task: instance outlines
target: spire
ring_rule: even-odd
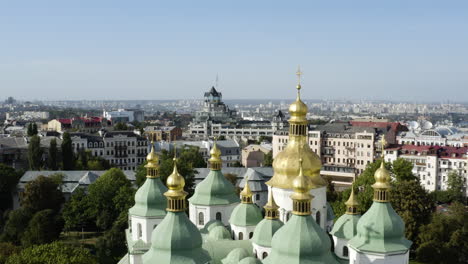
[[[302,158],[299,159],[300,165],[299,175],[293,180],[293,189],[294,193],[291,196],[293,203],[293,214],[298,215],[311,215],[311,201],[313,197],[310,193],[311,186],[311,182],[310,178],[305,176],[303,173]]]
[[[247,204],[252,204],[252,197],[253,195],[250,189],[249,182],[249,176],[247,176],[245,180],[245,184],[244,188],[240,194],[241,194],[241,202]]]
[[[210,152],[211,158],[208,160],[210,165],[211,170],[221,170],[222,164],[221,156],[221,152],[218,148],[216,142],[217,138],[216,137],[212,148]]]
[[[374,201],[381,202],[387,202],[389,201],[389,197],[388,192],[391,187],[390,185],[391,175],[390,177],[390,172],[385,168],[384,149],[386,142],[385,138],[383,137],[381,141],[382,147],[382,159],[380,168],[376,170],[375,175],[374,173],[375,182],[376,183],[371,186],[374,188]]]
[[[274,199],[272,190],[270,190],[269,193],[268,200],[265,206],[264,205],[265,213],[265,219],[279,219],[279,213],[278,211],[279,207],[276,203]]]
[[[159,176],[159,157],[155,152],[154,146],[154,142],[152,139],[151,144],[151,150],[149,154],[147,155],[146,160],[147,158],[147,163],[145,166],[147,173],[146,177],[149,178],[158,178]]]
[[[347,207],[347,209],[346,214],[355,215],[353,214],[358,214],[357,209],[357,207],[359,204],[355,196],[354,189],[354,181],[351,187],[351,193],[349,198],[345,203],[345,204]]]
[[[167,179],[166,184],[169,190],[163,194],[167,197],[168,201],[167,211],[176,212],[186,211],[186,203],[185,198],[188,194],[183,189],[185,185],[185,181],[183,177],[179,173],[177,169],[177,160],[174,156],[174,168],[172,173]]]
[[[298,69],[296,73],[296,74],[298,78],[298,83],[296,87],[297,89],[297,100],[300,100],[300,95],[301,83],[301,79],[302,73],[300,67],[300,65],[298,65]]]

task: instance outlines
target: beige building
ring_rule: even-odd
[[[260,145],[256,144],[252,144],[248,146],[247,146],[242,149],[242,165],[245,167],[260,167],[264,166],[264,163],[265,155],[271,152],[272,148],[271,144],[262,144]]]

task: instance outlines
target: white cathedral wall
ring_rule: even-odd
[[[343,259],[349,259],[350,250],[348,249],[348,256],[343,256],[344,247],[348,247],[348,241],[348,240],[336,237],[337,236],[333,236],[334,250],[335,254],[339,257]]]
[[[287,222],[288,218],[292,213],[293,200],[290,197],[294,191],[290,189],[282,189],[274,187],[270,187],[270,191],[273,191],[273,195],[276,202],[280,208],[279,210],[280,214],[280,220],[283,222]],[[327,222],[326,215],[327,217],[326,196],[326,187],[319,187],[321,188],[312,189],[311,193],[314,197],[311,204],[313,218],[317,221],[316,217],[318,212],[320,212],[320,225],[325,231],[327,227]]]
[[[143,254],[129,254],[129,258],[130,264],[142,264],[143,262],[142,258]]]
[[[349,254],[350,264],[409,264],[409,251],[404,252],[396,254],[381,254],[373,253],[365,252],[367,253],[357,251],[351,247],[349,247]]]
[[[231,224],[232,235],[234,240],[248,240],[252,238],[256,226],[238,226]],[[239,238],[242,236],[242,239]],[[243,233],[242,234],[242,235],[239,234]]]
[[[131,226],[132,240],[136,241],[136,240],[140,239],[146,243],[152,242],[151,241],[151,236],[152,232],[157,225],[164,219],[160,218],[153,218],[143,217],[132,215],[130,216],[131,222]]]
[[[259,259],[262,260],[267,257],[270,253],[271,252],[271,248],[269,247],[265,247],[258,245],[254,243],[252,243],[254,256]]]
[[[237,203],[233,204],[227,205],[216,205],[206,206],[189,204],[189,217],[192,222],[199,228],[203,228],[208,222],[212,220],[216,220],[217,213],[221,213],[221,221],[225,226],[229,226],[229,220],[233,210],[239,204]],[[203,221],[199,221],[201,216],[203,216]]]

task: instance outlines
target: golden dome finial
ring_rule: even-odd
[[[389,201],[388,192],[391,187],[390,185],[391,177],[390,172],[386,169],[385,165],[384,152],[384,148],[386,143],[385,138],[382,138],[381,142],[382,146],[382,158],[380,168],[376,170],[375,175],[374,173],[375,184],[371,185],[374,189],[374,201],[383,202],[387,202]]]
[[[273,192],[271,188],[268,196],[268,200],[264,207],[265,211],[265,218],[268,219],[277,219],[279,218],[279,214],[278,211],[279,207],[276,203],[273,196]]]
[[[299,92],[300,94],[301,84],[301,79],[302,73],[300,67],[300,65],[298,65],[298,69],[296,73],[296,75],[298,78],[298,83],[296,87],[298,91],[298,99],[300,95]]]
[[[169,190],[164,194],[168,199],[168,205],[167,210],[174,212],[183,211],[186,209],[185,198],[187,196],[187,192],[184,192],[185,180],[179,173],[177,167],[177,159],[178,158],[174,157],[174,168],[172,173],[167,179],[166,184]]]
[[[210,168],[213,170],[221,170],[222,164],[221,156],[221,152],[217,146],[216,141],[217,141],[217,137],[215,137],[212,149],[210,150],[210,154],[211,156],[209,160]]]
[[[381,152],[382,159],[384,159],[385,153],[385,147],[387,143],[386,138],[385,140],[385,135],[382,135],[382,138],[380,142],[381,144],[381,148],[382,154]]]
[[[351,193],[348,200],[345,203],[345,204],[347,207],[346,215],[347,214],[357,214],[357,207],[359,204],[355,196],[354,189],[354,180],[353,183],[351,187]]]
[[[159,157],[155,152],[154,143],[155,142],[151,141],[151,149],[146,158],[147,159],[147,163],[145,166],[145,167],[147,170],[147,178],[155,178],[159,177]]]
[[[293,203],[293,214],[300,215],[311,215],[311,201],[313,197],[310,193],[311,186],[311,182],[310,178],[305,176],[303,173],[303,167],[302,165],[303,161],[301,157],[299,160],[300,166],[299,175],[294,179],[292,184],[294,192],[291,196]]]
[[[252,197],[253,195],[250,189],[249,182],[249,176],[246,176],[245,180],[245,184],[244,188],[240,194],[241,194],[241,202],[244,203],[252,203]]]

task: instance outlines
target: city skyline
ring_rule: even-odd
[[[142,2],[138,5],[113,1],[66,3],[55,1],[45,5],[32,2],[27,3],[0,3],[0,33],[9,41],[1,42],[0,85],[5,97],[10,95],[21,100],[82,100],[200,99],[200,91],[207,90],[219,75],[219,88],[226,99],[292,99],[291,92],[296,83],[295,71],[299,63],[304,72],[302,98],[313,100],[322,99],[381,100],[415,102],[468,102],[468,62],[468,35],[466,31],[468,4],[462,1],[454,1],[449,5],[433,1],[394,1],[390,3],[376,3],[369,1],[336,4],[299,1],[294,4],[267,1],[223,3],[209,1],[199,2],[158,3]]]

